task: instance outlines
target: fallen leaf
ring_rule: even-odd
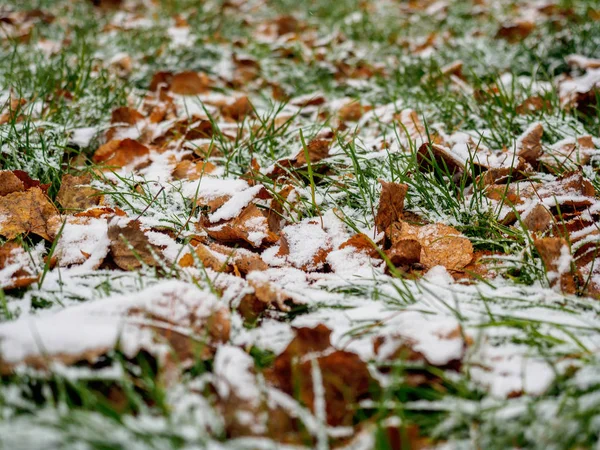
[[[12,171],[4,170],[0,170],[0,197],[14,192],[19,192],[25,190],[24,184]]]
[[[329,156],[330,141],[321,139],[315,139],[307,143],[306,150],[310,159],[311,164],[317,163]],[[306,154],[304,148],[298,152],[298,153],[293,159],[293,167],[299,168],[307,164]]]
[[[385,231],[392,223],[398,221],[402,216],[405,198],[408,191],[408,186],[405,184],[396,183],[379,180],[382,186],[382,189],[377,213],[375,217],[375,224],[379,232]]]
[[[194,247],[195,255],[205,268],[208,268],[217,272],[231,272],[232,270],[229,264],[224,259],[219,257],[212,252],[206,245],[200,243]],[[180,259],[179,264],[182,267],[191,267],[195,266],[196,259],[189,252]]]
[[[552,111],[552,105],[550,101],[546,100],[542,97],[538,96],[530,96],[517,106],[515,110],[520,115],[524,115],[533,113],[541,111]]]
[[[538,123],[531,127],[522,135],[517,140],[517,155],[533,166],[537,165],[539,159],[542,154],[542,150],[541,139],[543,135],[543,128],[542,124]]]
[[[565,239],[554,237],[545,237],[547,238],[536,239],[534,242],[535,247],[538,252],[547,271],[547,276],[551,286],[559,287],[562,292],[570,294],[576,293],[577,289],[577,284],[576,279],[579,278],[577,271],[572,268],[572,258],[570,250]]]
[[[307,433],[299,432],[302,428],[299,420],[274,402],[269,400],[268,395],[260,388],[261,384],[256,374],[253,358],[241,349],[228,345],[218,348],[214,361],[214,379],[213,383],[217,398],[217,405],[223,417],[225,432],[228,438],[234,438],[251,436],[258,437],[266,437],[272,441],[291,444],[305,444],[312,441],[312,437]]]
[[[48,229],[52,239],[58,238],[53,256],[57,258],[57,262],[60,267],[64,267],[86,263],[87,268],[96,269],[102,264],[109,252],[108,226],[106,218],[98,218],[78,216],[57,216],[52,217],[48,222]]]
[[[283,289],[260,274],[253,274],[248,277],[248,283],[254,290],[254,296],[266,306],[274,307],[281,311],[290,311],[291,308],[285,304],[288,301],[294,301]]]
[[[241,121],[249,115],[253,113],[253,107],[249,100],[247,96],[243,96],[236,100],[232,103],[226,105],[221,108],[221,114],[225,117],[237,122]]]
[[[18,350],[10,354],[0,351],[0,375],[12,374],[16,366],[25,365],[40,370],[49,370],[56,361],[66,365],[86,363],[95,364],[100,357],[108,355],[114,349],[118,349],[131,360],[143,350],[157,359],[162,382],[173,383],[182,369],[190,368],[198,359],[208,359],[213,357],[217,346],[228,341],[231,327],[229,309],[208,291],[199,290],[197,286],[179,281],[171,281],[161,286],[148,288],[143,291],[114,297],[99,304],[95,302],[85,302],[75,308],[62,309],[49,316],[33,318],[37,332],[33,337],[30,333],[14,332],[14,326],[0,328],[1,344],[11,346]],[[43,348],[39,347],[38,338],[44,342]]]
[[[359,120],[362,116],[366,110],[366,108],[362,106],[360,102],[356,101],[352,101],[342,106],[339,110],[338,115],[341,121],[348,121],[355,122]]]
[[[390,260],[394,266],[398,267],[401,266],[408,266],[420,262],[422,247],[418,240],[412,239],[398,239],[393,244],[390,249],[386,250],[386,255]]]
[[[417,152],[417,163],[421,169],[432,170],[436,165],[441,168],[444,172],[446,171],[451,175],[464,173],[465,168],[464,163],[457,159],[457,156],[453,155],[450,149],[444,146],[430,143],[424,143],[419,148]]]
[[[139,268],[144,264],[155,267],[158,263],[152,253],[160,254],[160,249],[155,246],[150,244],[149,239],[141,228],[141,223],[137,220],[130,220],[115,217],[109,222],[108,231],[108,237],[110,241],[110,249],[112,257],[116,265],[124,270],[133,270]]]
[[[472,261],[473,253],[473,247],[470,241],[457,230],[449,226],[440,223],[417,226],[411,225],[405,222],[395,223],[392,229],[388,233],[393,246],[398,242],[405,240],[413,240],[418,242],[421,246],[420,261],[427,269],[438,265],[444,266],[447,270],[461,270]],[[411,253],[416,250],[415,244],[403,243],[406,246],[410,245]],[[415,256],[410,253],[411,257]]]
[[[135,161],[145,159],[149,154],[149,148],[132,139],[127,138],[122,140],[112,140],[97,149],[92,158],[95,163],[102,163],[106,166],[111,167],[123,167],[129,165]]]
[[[503,25],[497,32],[496,37],[504,39],[511,43],[514,43],[524,39],[530,35],[535,29],[535,23],[530,21],[524,20],[519,20],[512,23],[508,23]]]
[[[571,139],[557,143],[541,156],[540,160],[549,171],[559,173],[569,170],[573,170],[576,167],[590,164],[591,157],[598,153],[598,152],[591,136],[587,135],[575,139]]]
[[[20,170],[13,170],[12,173],[23,182],[24,189],[27,190],[33,187],[39,187],[46,196],[49,186],[50,188],[50,184],[41,184],[40,180],[35,180],[31,178],[27,172]]]
[[[546,230],[553,224],[554,218],[550,211],[546,207],[539,203],[532,208],[532,209],[522,216],[522,222],[524,227],[529,230],[533,232],[541,232]]]
[[[138,122],[144,118],[144,117],[140,112],[135,109],[128,107],[120,107],[112,110],[111,121],[112,124],[121,124],[134,125]]]
[[[209,174],[215,171],[218,168],[213,164],[207,161],[199,161],[183,160],[175,166],[172,174],[175,179],[190,180],[196,180],[202,178],[205,174]]]
[[[284,352],[277,357],[272,368],[266,374],[267,380],[287,394],[294,396],[311,410],[315,412],[315,390],[313,386],[314,363],[320,369],[328,426],[351,426],[356,404],[361,400],[369,397],[375,384],[366,365],[357,354],[331,348],[329,338],[331,331],[323,325],[318,325],[314,328],[300,328],[296,330],[296,336],[288,346]]]
[[[196,95],[204,93],[209,89],[210,84],[210,80],[206,74],[189,71],[184,72],[173,74],[170,84],[170,91],[176,94],[183,95]]]
[[[18,243],[12,241],[8,241],[0,246],[0,289],[6,290],[26,287],[38,281],[38,275],[32,268],[30,262],[30,257]]]
[[[64,210],[72,214],[81,211],[98,206],[102,203],[103,197],[98,190],[90,185],[91,179],[91,175],[73,176],[65,173],[62,178],[60,189],[56,197],[56,201],[62,206]]]
[[[207,218],[202,224],[203,228],[209,236],[217,241],[226,243],[243,241],[256,248],[260,247],[264,244],[273,244],[280,238],[269,229],[267,218],[261,209],[254,204],[250,204],[242,210],[238,216],[231,220],[224,223],[215,225],[210,223]]]
[[[47,240],[51,240],[48,231],[48,220],[53,216],[58,214],[56,209],[39,187],[33,187],[21,192],[16,192],[0,197],[0,235],[4,236],[8,239],[13,239],[19,235],[25,233],[33,233]]]
[[[347,247],[352,247],[359,251],[365,252],[372,258],[381,258],[376,246],[372,240],[362,233],[357,233],[340,245],[339,249],[343,249]]]
[[[332,249],[331,237],[323,228],[319,221],[314,219],[309,219],[302,222],[284,227],[281,232],[280,242],[280,248],[278,252],[278,256],[285,257],[288,263],[294,267],[304,271],[317,271],[323,269],[328,255]]]

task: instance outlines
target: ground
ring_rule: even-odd
[[[600,5],[594,0],[493,1],[223,0],[26,1],[0,7],[0,448],[179,449],[347,448],[351,449],[598,448],[600,431],[600,271],[597,266],[600,176]]]

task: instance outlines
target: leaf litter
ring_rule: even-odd
[[[232,39],[218,30],[210,43],[190,26],[200,11],[162,15],[157,4],[142,12],[133,1],[100,2],[89,11],[103,23],[91,78],[111,77],[129,86],[126,96],[93,122],[84,116],[62,127],[64,154],[47,164],[59,174],[51,178],[34,157],[24,166],[18,161],[22,146],[2,145],[0,180],[0,376],[0,445],[34,444],[44,439],[59,447],[62,437],[52,426],[68,415],[61,408],[49,422],[46,416],[57,400],[95,424],[80,427],[91,439],[109,423],[85,401],[86,394],[126,417],[122,439],[152,423],[165,428],[155,447],[265,448],[282,445],[310,448],[380,448],[466,447],[469,441],[465,423],[483,423],[475,441],[483,448],[497,421],[520,407],[560,403],[560,390],[598,362],[600,270],[597,266],[599,205],[595,170],[600,142],[588,120],[598,103],[599,65],[593,55],[564,55],[565,70],[546,83],[503,75],[485,87],[474,76],[477,62],[443,53],[456,37],[437,31],[419,38],[392,35],[375,52],[352,28],[370,14],[441,22],[451,15],[456,1],[365,4],[331,30],[308,17],[279,15],[261,2],[209,4],[225,17],[243,16],[246,37]],[[430,121],[437,113],[408,91],[393,99],[382,95],[381,81],[391,84],[393,67],[418,63],[418,84],[468,98],[469,105],[496,105],[512,95],[514,123],[499,132],[470,112],[460,124]],[[496,29],[468,30],[467,40],[504,49],[536,36],[547,22],[561,23],[571,14],[558,4],[518,2],[512,11],[481,1],[471,7],[485,19],[500,14]],[[38,103],[33,91],[18,99],[13,90],[3,95],[2,137],[35,123],[41,136],[52,128],[51,103]],[[37,28],[80,20],[46,12],[2,9],[3,34],[29,47]],[[315,67],[330,75],[334,89],[294,89],[292,67]],[[157,25],[166,33],[155,56],[119,43],[119,35],[150,32]],[[217,54],[212,61],[172,56],[201,44]],[[438,54],[447,62],[428,74],[424,62]],[[45,386],[33,407],[29,393],[32,380]],[[79,389],[58,394],[63,377]],[[59,96],[66,105],[79,100],[67,90]],[[275,56],[252,57],[261,45]],[[395,45],[407,52],[399,57],[384,48]],[[7,432],[25,422],[28,432]],[[584,12],[591,22],[598,12],[591,8]],[[510,445],[532,446],[526,438]]]

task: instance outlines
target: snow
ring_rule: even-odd
[[[197,181],[186,181],[182,182],[182,194],[188,198],[202,198],[206,200],[210,200],[224,196],[232,196],[240,192],[245,190],[249,187],[246,181],[239,179],[225,179],[217,178],[206,175]]]
[[[373,373],[402,346],[409,346],[430,365],[442,366],[460,360],[460,372],[443,369],[448,379],[463,381],[485,396],[481,401],[446,400],[413,402],[401,406],[476,416],[496,409],[499,421],[515,421],[570,368],[579,370],[566,382],[575,389],[591,389],[600,384],[596,361],[600,346],[600,305],[591,299],[562,295],[540,278],[527,287],[499,274],[492,282],[457,283],[443,266],[432,267],[420,279],[394,278],[385,274],[385,263],[351,247],[339,248],[358,230],[373,238],[375,180],[367,179],[359,201],[347,197],[356,194],[356,172],[376,170],[385,180],[407,175],[408,148],[427,141],[419,120],[444,141],[444,149],[462,166],[473,160],[488,168],[514,168],[524,138],[538,123],[538,116],[516,116],[514,124],[526,131],[521,137],[503,136],[509,151],[496,144],[495,130],[481,128],[486,121],[467,111],[454,132],[447,130],[429,104],[421,104],[408,94],[389,104],[378,103],[382,88],[368,78],[335,81],[338,91],[295,96],[274,119],[268,94],[253,95],[255,79],[238,92],[231,89],[237,68],[232,55],[244,56],[244,42],[205,48],[220,55],[214,60],[193,56],[193,70],[207,68],[216,91],[196,96],[174,96],[169,119],[155,125],[144,119],[135,126],[119,127],[113,137],[155,140],[182,119],[205,120],[212,116],[225,135],[224,145],[217,139],[177,140],[162,146],[150,144],[151,152],[143,168],[126,167],[93,183],[105,192],[108,205],[121,207],[129,216],[118,220],[121,225],[138,216],[150,244],[160,249],[162,266],[131,273],[111,269],[106,219],[68,218],[54,251],[59,265],[18,295],[6,290],[6,304],[0,304],[15,320],[0,323],[0,362],[14,364],[29,358],[100,353],[119,344],[128,357],[143,349],[164,357],[169,351],[149,329],[155,319],[133,313],[140,309],[169,322],[172,329],[185,335],[216,310],[228,310],[232,328],[230,342],[217,346],[211,372],[198,377],[187,374],[177,384],[164,389],[170,418],[157,417],[151,409],[123,419],[132,430],[125,431],[99,416],[80,415],[95,424],[99,438],[114,438],[115,446],[143,448],[138,435],[162,433],[182,440],[182,447],[224,448],[230,445],[206,436],[226,436],[221,414],[204,394],[212,386],[219,397],[230,397],[255,404],[265,401],[291,412],[324,448],[329,437],[352,434],[349,428],[332,429],[324,426],[323,374],[313,365],[317,409],[314,415],[290,396],[265,385],[249,352],[252,347],[280,355],[295,336],[295,327],[325,325],[330,328],[333,347],[357,353]],[[298,129],[307,135],[337,133],[330,153],[331,173],[316,185],[316,209],[306,207],[313,194],[300,181],[288,199],[291,206],[281,223],[283,239],[271,246],[264,245],[269,225],[263,216],[246,221],[247,239],[270,269],[239,276],[196,267],[180,268],[175,262],[185,252],[184,241],[192,238],[209,241],[190,205],[218,200],[224,204],[205,216],[216,229],[236,217],[250,204],[269,205],[257,199],[264,186],[250,184],[238,176],[246,172],[249,158],[257,157],[263,175],[271,174],[276,158],[291,156],[299,150]],[[362,58],[374,67],[397,70],[419,58],[435,57],[446,36],[441,33],[417,55],[396,57],[358,43],[336,28],[278,37],[266,23],[260,40],[276,50],[293,44],[304,58],[318,56],[317,68],[335,72],[328,46],[333,45],[344,62]],[[495,83],[511,101],[549,93],[557,86],[563,103],[600,85],[600,70],[588,67],[598,61],[574,54],[566,61],[579,67],[572,76],[541,82],[534,76],[503,74]],[[524,218],[540,203],[549,209],[575,201],[590,205],[580,218],[594,222],[600,203],[546,174],[517,187],[525,202],[514,207],[483,198],[479,205],[503,216],[516,211]],[[174,27],[172,17],[145,18],[142,11],[120,10],[113,15],[110,26],[130,30],[154,28],[159,20],[166,47],[156,57],[167,68],[180,71],[179,55],[193,49],[199,35],[193,27]],[[575,139],[585,130],[573,119],[545,114],[544,156],[585,166],[582,172],[591,180],[600,150],[581,146]],[[41,409],[37,418],[14,417],[0,427],[0,444],[12,449],[34,429],[37,446],[60,446],[59,432],[42,424],[69,426],[54,410]],[[248,93],[262,120],[293,120],[290,129],[275,138],[271,155],[261,151],[260,122],[252,119],[244,126],[223,120],[218,107]],[[255,326],[249,326],[235,309],[252,290],[251,281],[269,282],[302,308],[298,314],[286,314],[273,304]],[[28,251],[14,251],[0,273],[0,286],[9,286],[17,271],[38,275],[50,244],[40,243]],[[74,126],[42,125],[65,138],[57,148],[70,143],[87,148],[109,128],[106,118],[91,122],[77,118]],[[213,147],[210,159],[218,168],[198,180],[173,180],[172,170],[184,158],[195,158],[192,149]],[[349,102],[359,89],[369,109],[345,136],[335,118],[323,128],[322,118]],[[105,67],[131,57],[138,86],[153,70],[142,56],[114,44],[109,50],[96,53],[95,64]],[[512,53],[493,51],[482,40],[471,34],[451,41],[483,54],[481,64],[503,68]],[[112,381],[121,375],[116,365],[100,370],[52,362],[51,371],[73,381],[94,375]],[[541,264],[526,241],[521,252],[496,257],[498,266],[540,271]],[[573,251],[599,240],[595,223],[570,235]],[[439,204],[425,215],[432,221],[466,225]],[[159,104],[134,87],[128,100],[142,111]],[[266,438],[235,439],[231,445],[247,448],[272,448],[274,443]],[[573,258],[565,245],[558,260],[556,276],[569,271]],[[427,6],[424,14],[444,18],[449,3],[439,0]],[[46,148],[31,147],[45,167],[61,168],[62,160],[48,159]],[[372,433],[365,427],[362,437],[348,444],[349,448],[373,448]],[[366,13],[353,11],[339,22],[351,26],[370,18]],[[598,395],[593,391],[577,400],[582,408],[597,409]],[[279,83],[278,69],[266,55],[260,69]],[[538,404],[555,421],[557,401],[543,397]],[[239,408],[237,419],[242,423],[260,423],[261,417]],[[521,11],[521,18],[539,19],[540,1]],[[453,77],[451,90],[473,91],[467,81]],[[260,2],[234,2],[230,4],[252,14]],[[38,44],[40,52],[54,53],[55,41]],[[42,377],[42,372],[20,366],[16,373]],[[420,193],[412,192],[407,202],[416,211]],[[594,282],[600,278],[589,266],[581,271]],[[349,142],[355,145],[357,168],[347,152]],[[474,198],[468,194],[463,213],[470,219],[475,213],[465,206]],[[373,345],[375,338],[386,338],[376,355]],[[427,42],[414,37],[405,51]],[[112,46],[117,30],[102,34]],[[0,417],[15,414],[12,408],[2,406]],[[300,106],[322,96],[323,105]],[[439,63],[456,60],[450,50]],[[263,20],[257,16],[248,21],[248,28]],[[312,55],[307,35],[319,49]],[[532,336],[543,340],[544,345],[531,345]],[[352,194],[337,188],[347,181]],[[49,302],[48,308],[38,308],[39,299]],[[387,5],[383,2],[372,5],[374,11]],[[382,232],[375,241],[385,246]],[[526,433],[540,433],[533,425]],[[41,113],[42,101],[33,108]],[[5,396],[22,401],[18,394]],[[213,252],[220,261],[228,258]]]
[[[322,266],[322,263],[314,260],[319,251],[323,251],[331,248],[331,239],[329,235],[323,228],[317,219],[305,219],[304,221],[294,225],[288,225],[282,229],[282,234],[286,239],[289,249],[289,253],[286,257],[287,261],[295,267],[300,268],[304,267],[315,268]]]
[[[70,141],[81,148],[84,148],[89,146],[92,140],[101,130],[97,127],[85,127],[79,128],[72,129]]]
[[[79,218],[67,217],[56,245],[55,253],[61,266],[68,266],[76,264],[84,264],[84,268],[97,268],[108,254],[110,243],[108,236],[108,227],[107,220],[103,218]]]
[[[118,341],[120,349],[129,357],[133,357],[141,348],[148,347],[149,351],[156,347],[152,342],[152,330],[143,326],[144,320],[131,315],[134,309],[145,311],[150,315],[161,318],[179,326],[185,326],[189,321],[206,319],[222,306],[210,291],[202,291],[192,284],[174,280],[164,282],[135,294],[123,295],[115,295],[99,301],[92,301],[64,309],[53,314],[42,316],[36,318],[27,316],[14,321],[0,324],[0,360],[7,364],[16,364],[28,358],[68,355],[82,355],[88,352],[104,352],[115,347]]]
[[[209,215],[209,219],[211,223],[216,223],[225,220],[233,219],[240,214],[243,208],[245,208],[264,187],[261,185],[257,185],[237,193],[234,195],[215,212]]]

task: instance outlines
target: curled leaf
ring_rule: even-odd
[[[379,180],[382,186],[382,190],[377,213],[375,217],[375,224],[379,232],[384,231],[394,222],[398,221],[402,216],[405,198],[408,191],[408,186],[405,184],[396,183]]]

